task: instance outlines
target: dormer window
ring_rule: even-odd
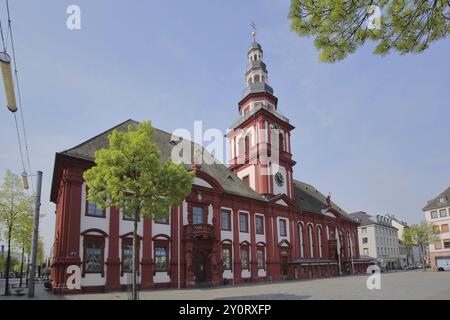
[[[441,205],[441,203],[446,203],[447,201],[447,197],[445,196],[441,196],[438,200],[438,201]]]

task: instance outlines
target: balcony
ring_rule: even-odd
[[[184,226],[184,231],[185,239],[214,239],[215,237],[214,230],[214,226],[210,224],[190,224]]]

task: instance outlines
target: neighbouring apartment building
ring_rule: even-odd
[[[449,230],[450,220],[450,187],[435,198],[429,201],[423,209],[426,221],[433,226],[434,231],[439,234],[439,241],[429,244],[429,256],[432,269],[437,270],[445,265],[450,265],[450,234]]]
[[[400,253],[398,231],[392,224],[392,220],[390,217],[380,215],[372,216],[364,212],[360,211],[350,214],[360,225],[358,228],[358,238],[361,256],[368,256],[376,259],[377,263],[381,268],[391,270],[400,268]]]
[[[228,167],[217,161],[185,164],[186,169],[196,172],[191,193],[178,207],[168,208],[168,218],[156,221],[145,219],[139,222],[138,235],[139,284],[141,288],[184,287],[290,279],[306,279],[364,272],[372,261],[360,258],[358,242],[358,223],[342,209],[311,185],[294,179],[293,170],[296,163],[292,158],[291,131],[295,127],[278,110],[278,100],[267,82],[268,74],[261,45],[254,41],[247,52],[248,64],[245,74],[246,88],[238,105],[240,119],[231,126],[232,131],[228,134],[230,161]],[[81,291],[121,290],[129,286],[132,257],[132,222],[124,211],[114,208],[101,209],[87,199],[88,192],[82,174],[94,165],[95,151],[108,147],[108,135],[114,130],[126,130],[128,126],[137,127],[137,121],[128,120],[70,149],[56,154],[50,200],[56,204],[56,222],[52,270],[52,285],[54,292],[67,293],[67,268],[71,265],[81,266]],[[186,143],[193,149],[194,144],[189,141],[176,139],[169,133],[155,128],[153,140],[161,152],[162,161],[167,159],[179,143]],[[279,146],[279,160],[275,163],[260,161],[273,144]],[[203,149],[202,154],[214,157]]]
[[[406,247],[403,243],[403,234],[405,229],[410,227],[408,225],[405,221],[402,221],[393,215],[391,214],[386,214],[387,217],[391,218],[392,224],[398,231],[399,251],[400,267],[405,267],[417,263],[421,261],[419,256],[414,257],[414,253],[416,248],[410,248]]]

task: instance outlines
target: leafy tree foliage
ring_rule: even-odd
[[[96,151],[95,166],[85,172],[84,177],[89,191],[88,200],[97,204],[100,208],[113,207],[120,208],[134,218],[133,237],[133,299],[137,299],[137,293],[136,278],[138,265],[137,256],[137,225],[140,217],[149,218],[161,218],[169,216],[169,207],[177,207],[185,197],[190,194],[194,173],[186,171],[182,164],[174,164],[169,157],[165,162],[161,161],[161,152],[152,140],[154,130],[149,122],[142,122],[135,131],[132,126],[128,126],[128,132],[113,131],[109,137],[109,148]]]
[[[8,249],[5,264],[5,271],[6,275],[5,282],[5,295],[9,295],[9,273],[11,265],[11,252],[12,242],[17,234],[20,233],[21,222],[23,218],[32,212],[32,204],[33,198],[27,195],[24,190],[22,182],[18,175],[14,174],[8,169],[4,177],[4,181],[0,189],[0,223],[4,236],[7,241]]]
[[[291,7],[289,15],[292,29],[301,36],[312,36],[319,53],[319,60],[326,62],[335,62],[345,58],[369,40],[377,41],[374,54],[385,55],[393,50],[402,54],[422,52],[434,41],[442,39],[448,36],[450,29],[450,0],[291,0]],[[380,13],[379,20],[379,27],[374,24],[378,8]]]

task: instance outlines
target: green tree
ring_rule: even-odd
[[[33,211],[31,205],[29,210],[20,215],[17,219],[17,226],[15,231],[12,236],[12,240],[17,250],[21,252],[20,278],[19,287],[22,287],[23,268],[24,260],[25,255],[30,253],[31,249],[32,236],[33,216]]]
[[[289,16],[291,23],[291,29],[301,36],[312,36],[316,47],[319,52],[319,61],[334,62],[344,59],[348,54],[352,53],[359,47],[365,44],[368,39],[378,42],[374,53],[384,55],[394,50],[402,54],[421,52],[428,48],[431,42],[442,39],[448,36],[450,29],[450,0],[291,0],[291,6]],[[377,15],[379,9],[379,20],[374,19]],[[373,22],[379,21],[378,26]]]
[[[165,161],[161,161],[161,152],[152,140],[154,130],[149,122],[142,122],[135,131],[130,125],[127,132],[113,131],[109,137],[109,148],[98,150],[95,155],[95,166],[85,172],[83,176],[88,187],[88,200],[97,204],[100,208],[113,207],[120,208],[129,215],[133,217],[134,222],[133,227],[132,292],[133,299],[137,299],[137,272],[138,268],[137,253],[137,225],[141,217],[153,219],[167,217],[169,213],[169,207],[178,206],[185,197],[190,194],[194,173],[186,171],[182,164],[174,164],[170,158]]]
[[[32,205],[32,198],[25,193],[22,182],[18,175],[15,174],[8,170],[7,169],[2,186],[0,189],[0,222],[3,228],[4,237],[7,241],[8,248],[5,266],[5,270],[6,274],[5,279],[5,295],[9,295],[9,275],[11,259],[11,243],[18,228],[20,219],[24,215],[28,214]]]
[[[433,224],[430,224],[423,220],[420,224],[416,224],[412,225],[408,228],[405,228],[402,241],[406,247],[410,248],[418,246],[421,252],[424,252],[426,246],[433,242],[440,240],[439,236],[433,229]],[[425,262],[423,263],[424,271],[426,268]]]

